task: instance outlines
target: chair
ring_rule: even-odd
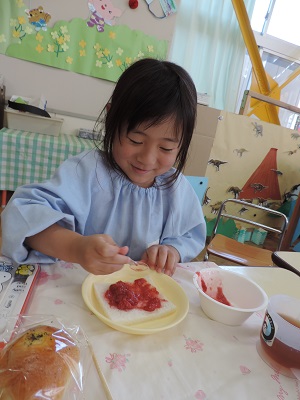
[[[206,177],[189,176],[185,176],[195,191],[197,195],[202,206],[204,196],[207,188],[208,186],[208,178]]]
[[[266,235],[268,231],[276,234],[277,250],[280,250],[284,234],[286,231],[288,220],[286,216],[282,213],[262,206],[235,199],[228,199],[221,204],[212,233],[210,240],[206,248],[206,253],[204,257],[205,262],[209,259],[209,255],[213,255],[230,261],[236,264],[248,266],[273,266],[272,255],[272,251],[253,245],[255,244],[260,245],[264,242],[259,239],[262,234]],[[274,227],[243,217],[244,213],[251,209],[255,212],[263,212],[262,215],[273,217],[273,221],[277,218],[280,228]],[[237,240],[217,232],[222,228],[221,221],[224,225],[224,220],[232,222],[237,221],[244,224],[248,227],[246,230],[235,228],[235,236]],[[253,231],[251,238],[252,244],[243,243],[245,236],[242,238],[238,236],[245,234],[248,230],[249,237],[252,231],[247,229],[251,226]],[[229,204],[236,214],[228,214],[225,207]],[[238,206],[240,210],[236,211]]]

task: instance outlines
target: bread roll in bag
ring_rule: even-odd
[[[72,371],[78,371],[80,355],[80,351],[73,338],[65,331],[51,326],[41,325],[27,330],[13,341],[8,343],[0,353],[0,400],[23,400],[44,399],[59,400],[63,398],[65,390],[72,376]]]

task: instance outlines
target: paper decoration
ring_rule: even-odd
[[[25,11],[28,16],[29,23],[33,25],[36,31],[38,31],[41,29],[45,31],[47,30],[47,24],[50,20],[51,19],[51,15],[50,14],[45,12],[42,6],[40,6],[37,8],[29,10],[25,10]]]
[[[22,0],[0,1],[0,53],[13,57],[78,73],[112,81],[116,81],[125,69],[135,61],[147,57],[162,59],[167,59],[168,40],[160,40],[153,36],[147,35],[141,31],[133,30],[126,25],[115,25],[117,16],[121,15],[121,11],[112,6],[111,2],[107,2],[113,9],[113,18],[104,17],[103,31],[96,23],[92,26],[87,25],[91,20],[91,13],[87,19],[75,18],[70,21],[61,20],[50,26],[46,23],[51,19],[52,24],[51,10],[41,10],[43,15],[42,21],[39,26],[30,22],[30,11],[26,9]],[[92,0],[96,11],[96,0]]]
[[[116,20],[115,22],[116,17],[120,17],[123,12],[119,9],[114,7],[110,0],[89,0],[88,3],[89,10],[91,11],[90,19],[87,23],[87,27],[92,27],[96,26],[97,32],[103,32],[106,23],[111,26],[116,24]]]

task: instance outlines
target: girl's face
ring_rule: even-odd
[[[156,125],[147,127],[148,123],[142,123],[127,134],[126,130],[122,131],[120,137],[116,137],[113,144],[113,156],[115,161],[122,170],[133,183],[141,187],[147,188],[152,186],[156,177],[168,171],[174,164],[179,151],[179,138],[175,137],[174,121],[171,119]]]

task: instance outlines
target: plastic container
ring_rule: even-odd
[[[240,325],[244,322],[255,312],[265,309],[268,302],[268,297],[262,288],[252,280],[238,273],[219,268],[208,268],[195,273],[193,277],[194,284],[198,291],[200,298],[200,304],[203,311],[209,318],[227,325]],[[229,304],[223,303],[226,299]]]
[[[258,352],[263,360],[270,366],[279,372],[286,376],[293,377],[297,377],[300,381],[300,300],[286,295],[274,295],[269,300],[262,327],[260,333],[260,338],[257,344]]]
[[[6,109],[5,112],[7,123],[7,127],[11,129],[20,130],[49,135],[56,136],[60,134],[63,119],[53,118],[49,118],[37,115],[32,114],[27,112],[16,111],[12,109]]]

